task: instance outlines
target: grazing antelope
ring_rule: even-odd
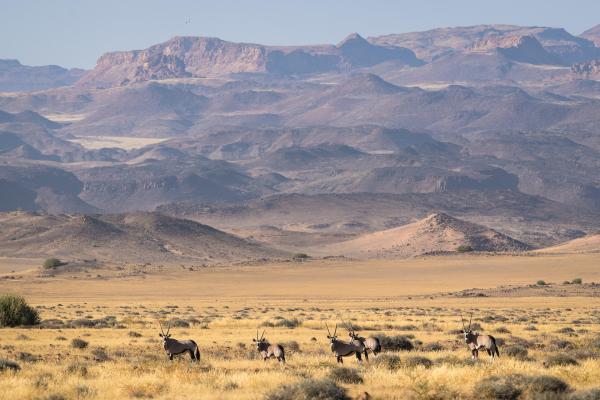
[[[170,331],[170,323],[169,323],[166,335],[163,330],[162,326],[159,321],[161,332],[159,336],[163,338],[163,347],[169,357],[170,360],[173,360],[173,356],[187,352],[189,352],[192,361],[200,361],[200,354],[199,349],[195,341],[191,340],[184,340],[182,341],[171,338]]]
[[[364,350],[364,346],[361,344],[344,342],[337,339],[337,323],[335,329],[333,335],[331,333],[326,322],[326,326],[328,333],[327,337],[331,343],[331,350],[334,354],[336,356],[337,362],[343,364],[343,358],[348,356],[355,355],[359,363],[362,362],[361,354]]]
[[[496,340],[493,336],[489,335],[483,335],[478,333],[471,330],[472,313],[471,314],[468,328],[464,325],[464,320],[461,313],[461,321],[463,325],[463,330],[460,332],[464,334],[465,342],[469,347],[471,351],[473,360],[478,359],[478,353],[480,349],[485,349],[493,361],[496,356],[500,356],[498,348],[496,344]]]
[[[278,362],[286,363],[285,357],[284,350],[283,346],[276,344],[270,344],[264,337],[265,330],[262,334],[260,338],[259,338],[257,329],[257,337],[252,341],[256,343],[257,349],[265,361],[269,358],[277,358]]]
[[[364,348],[364,355],[366,360],[368,361],[368,351],[371,351],[376,356],[381,350],[381,345],[380,340],[376,337],[371,336],[367,338],[358,335],[351,325],[344,324],[346,328],[353,343],[357,345],[362,345]]]

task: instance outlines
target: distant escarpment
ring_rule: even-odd
[[[217,38],[199,37],[176,37],[166,42],[141,50],[108,53],[100,57],[95,68],[84,76],[79,83],[86,86],[105,87],[124,85],[134,82],[159,79],[216,76],[237,73],[269,73],[287,75],[339,71],[372,65],[393,60],[410,65],[418,65],[422,63],[411,50],[405,48],[373,45],[357,34],[352,34],[337,45],[287,47],[265,46],[256,44],[228,42]]]

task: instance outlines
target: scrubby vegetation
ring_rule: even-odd
[[[63,263],[61,260],[60,260],[56,258],[48,258],[43,262],[42,267],[43,269],[48,270],[56,268],[64,264]]]
[[[382,307],[365,306],[361,303],[291,302],[285,305],[267,302],[160,306],[144,304],[105,305],[101,303],[50,304],[38,306],[47,318],[39,329],[13,328],[3,331],[2,345],[3,356],[20,364],[20,370],[10,367],[10,362],[0,362],[0,374],[10,375],[10,379],[0,379],[0,393],[18,393],[17,400],[46,399],[51,395],[92,400],[103,398],[150,398],[159,400],[183,397],[221,399],[388,399],[445,399],[593,400],[598,393],[592,389],[600,378],[600,329],[595,322],[600,314],[582,300],[582,308],[481,308],[474,314],[473,325],[484,324],[486,331],[492,332],[500,346],[501,357],[492,363],[483,350],[478,361],[473,361],[458,329],[460,317],[454,308],[439,306],[406,306],[404,302]],[[359,363],[353,355],[345,358],[343,365],[337,364],[329,349],[324,323],[338,324],[339,339],[348,340],[339,315],[352,315],[347,319],[365,336],[375,335],[381,339],[383,352]],[[201,362],[192,364],[187,354],[169,361],[162,347],[157,320],[171,321],[171,334],[178,339],[194,339],[200,346]],[[274,360],[262,361],[252,342],[257,326],[266,321],[271,326],[265,327],[268,340],[285,346],[287,364],[280,364]],[[188,324],[174,323],[178,318]],[[534,322],[537,330],[528,329]]]
[[[40,323],[39,313],[33,307],[29,306],[23,297],[8,294],[0,296],[0,327],[11,327],[27,325],[35,325]]]
[[[464,253],[471,252],[473,251],[473,247],[470,245],[459,245],[456,250],[459,253]]]
[[[264,398],[267,400],[307,400],[311,399],[318,400],[350,400],[350,397],[346,395],[346,390],[330,380],[321,380],[307,379],[291,385],[285,385],[280,388],[273,391]]]

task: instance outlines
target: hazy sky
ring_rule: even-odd
[[[141,49],[178,35],[215,36],[226,40],[252,42],[266,44],[299,44],[336,43],[353,31],[367,36],[423,30],[445,26],[460,26],[491,23],[564,27],[574,35],[600,23],[600,0],[404,0],[388,1],[280,0],[246,1],[216,0],[211,1],[173,0],[169,1],[115,0],[80,1],[52,0],[0,0],[0,58],[15,58],[28,65],[58,64],[63,66],[91,68],[102,53],[114,50]]]

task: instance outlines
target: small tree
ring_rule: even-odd
[[[536,283],[536,285],[541,286],[545,286],[548,284],[543,280],[538,280]]]
[[[12,327],[24,325],[34,325],[39,324],[40,321],[38,311],[28,305],[23,297],[14,295],[7,294],[0,296],[0,327]]]
[[[573,279],[571,283],[574,284],[582,284],[583,282],[584,281],[580,278],[577,278]]]
[[[43,269],[54,269],[64,264],[59,259],[55,258],[54,258],[49,258],[45,260],[43,264]]]

